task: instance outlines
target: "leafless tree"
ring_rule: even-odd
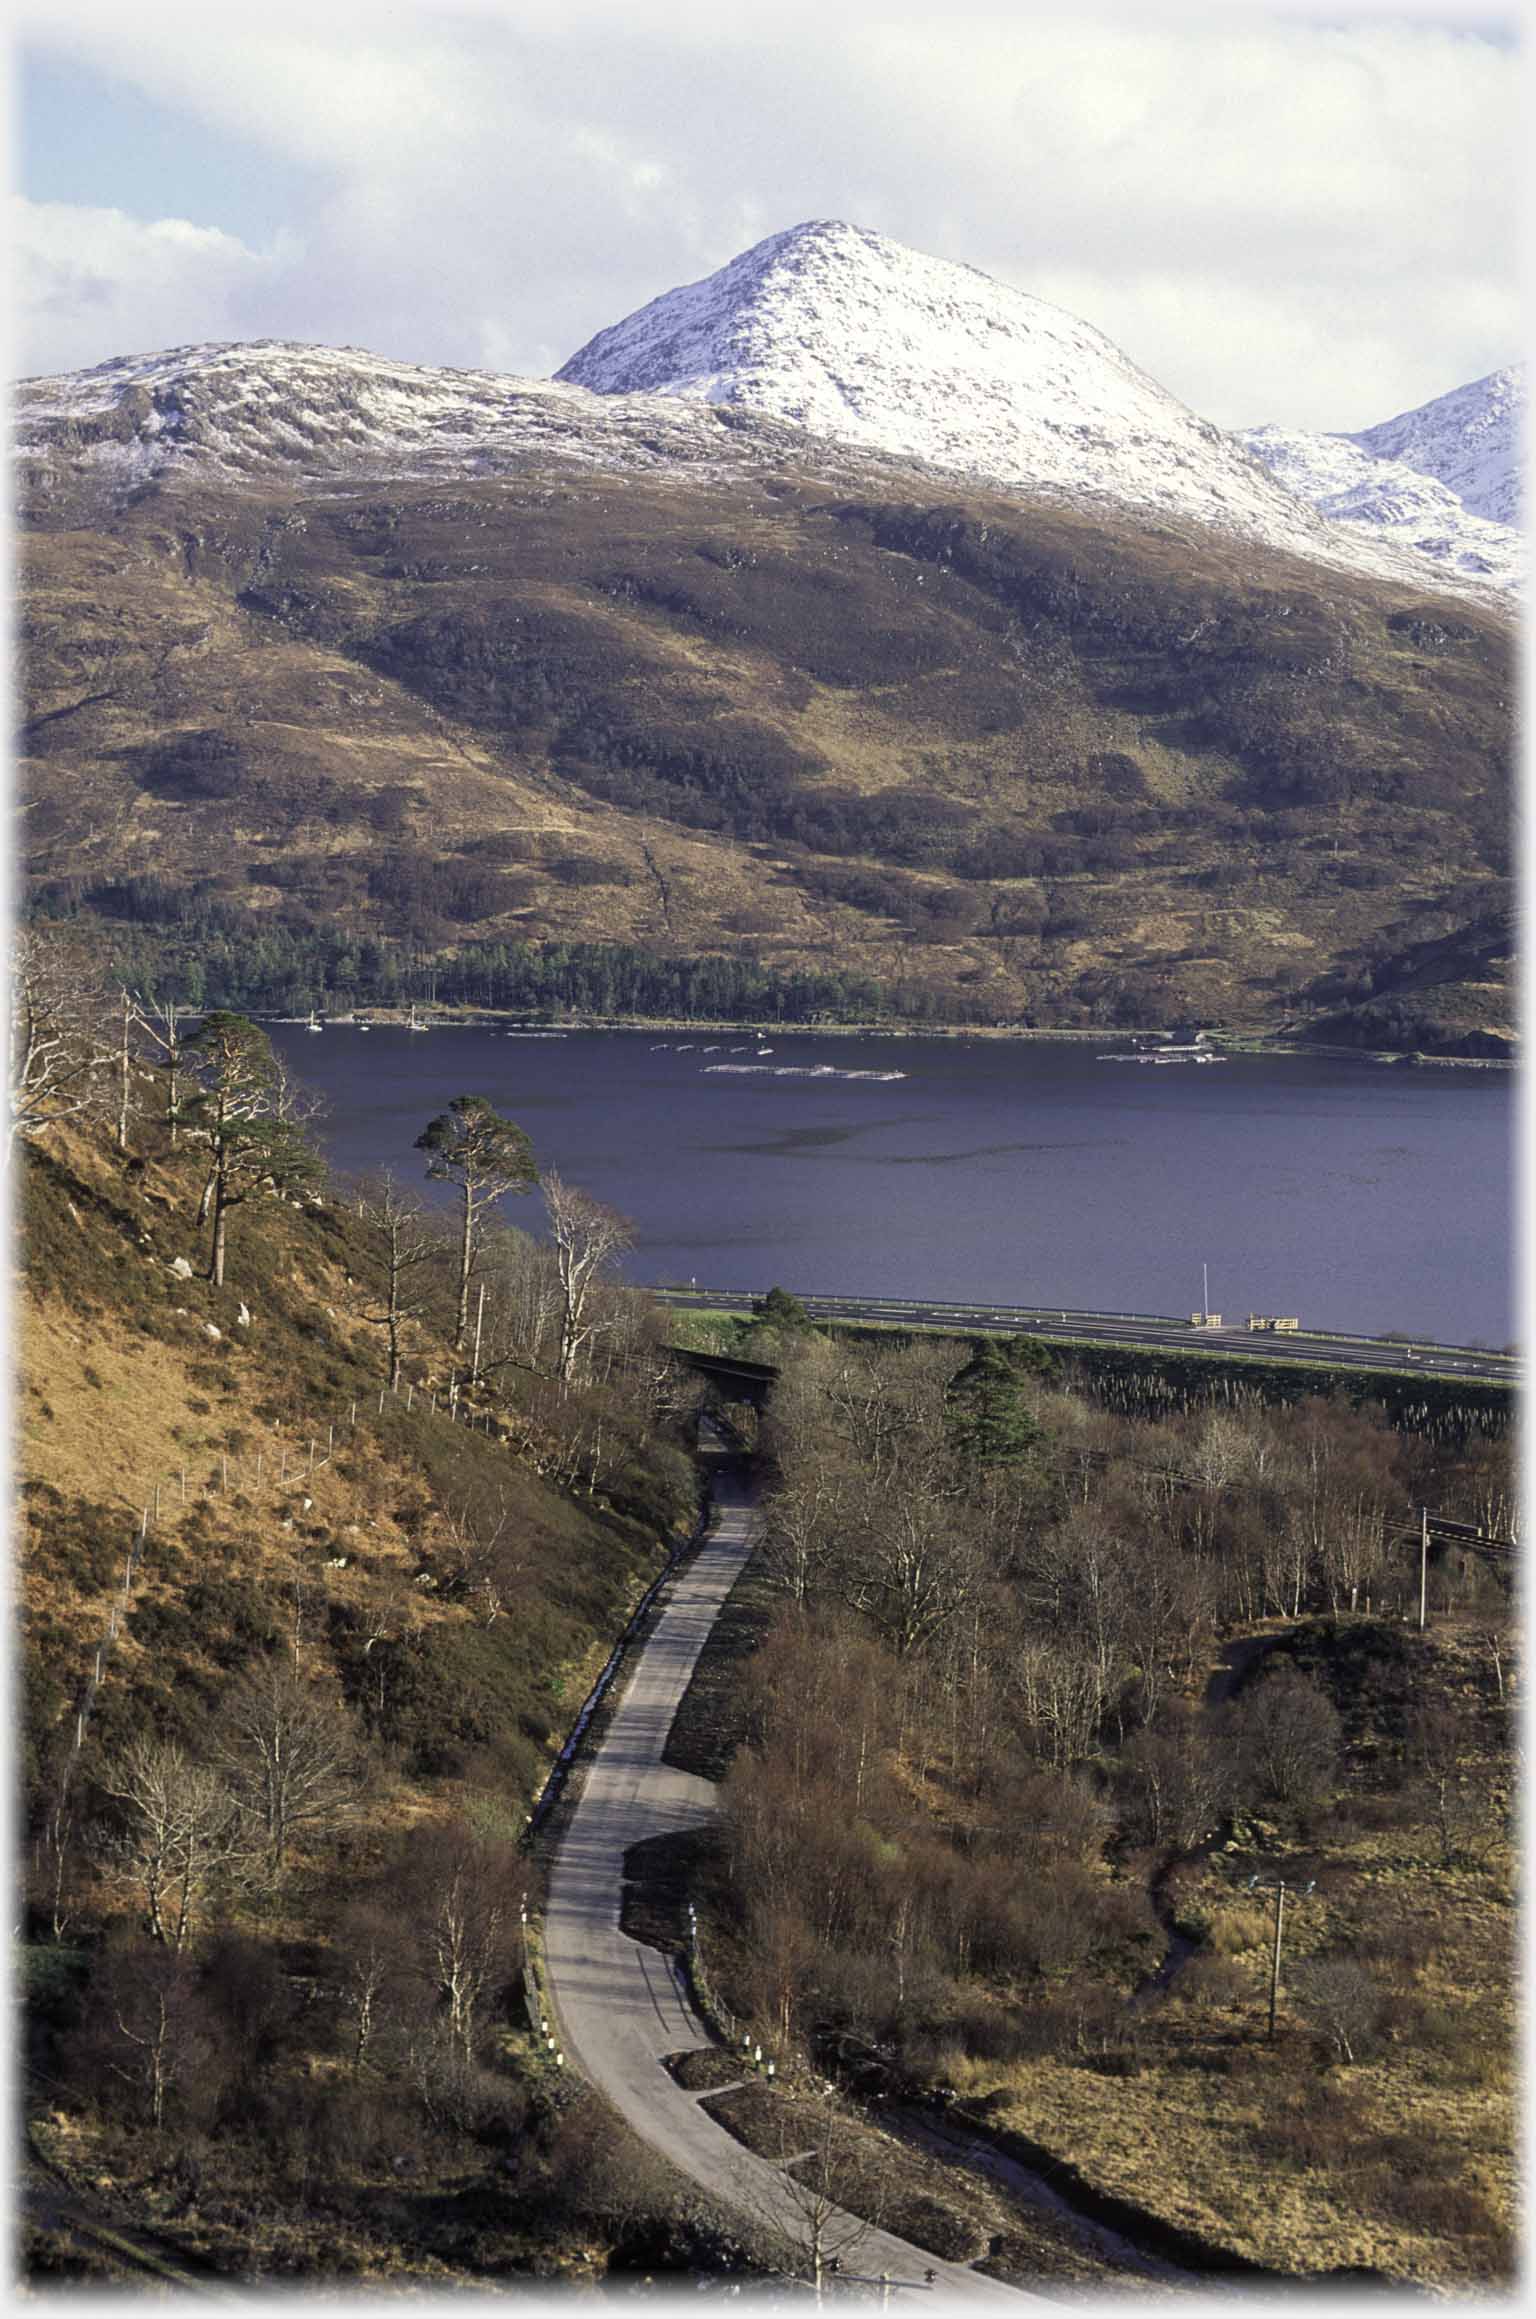
[[[846,1494],[843,1477],[826,1463],[806,1464],[769,1497],[763,1507],[762,1567],[767,1575],[792,1601],[804,1606],[824,1583],[828,1562],[845,1518]]]
[[[370,1598],[363,1612],[363,1657],[371,1676],[371,1710],[376,1723],[384,1717],[390,1668],[396,1663],[399,1646],[407,1644],[421,1622],[420,1598],[401,1571]],[[394,1648],[380,1649],[381,1644]]]
[[[133,1045],[134,1005],[132,996],[125,986],[119,986],[115,1003],[117,1022],[114,1064],[118,1087],[114,1135],[117,1150],[125,1155],[128,1149],[133,1075],[134,1049]]]
[[[221,1717],[220,1752],[238,1800],[263,1837],[268,1873],[280,1874],[295,1838],[333,1825],[350,1811],[358,1790],[361,1766],[354,1728],[339,1700],[305,1679],[287,1661],[273,1657],[254,1668],[229,1693]]]
[[[856,1532],[849,1537],[836,1584],[847,1603],[867,1617],[901,1657],[931,1643],[968,1601],[978,1576],[975,1554],[959,1508],[914,1480],[869,1502]]]
[[[1373,2044],[1384,2013],[1383,1995],[1367,1969],[1354,1958],[1342,1956],[1305,1959],[1292,1968],[1289,1978],[1289,1995],[1308,2021],[1321,2033],[1336,2059],[1348,2065],[1365,2056]]]
[[[175,999],[147,1000],[136,992],[131,1000],[133,1025],[149,1048],[155,1067],[165,1072],[166,1080],[165,1118],[172,1150],[177,1148],[180,1132],[179,1106],[191,1011]]]
[[[29,1141],[56,1123],[100,1107],[113,1048],[107,1026],[111,1006],[99,966],[86,948],[53,931],[21,930],[13,938],[8,1006],[8,1039],[10,1086],[9,1156],[18,1137]]]
[[[42,1871],[42,1889],[46,1891],[52,1935],[59,1940],[72,1923],[78,1894],[77,1853],[78,1814],[68,1770],[52,1775],[52,1796],[37,1839],[37,1858]]]
[[[557,1372],[562,1381],[570,1380],[598,1325],[592,1293],[620,1255],[633,1245],[633,1229],[626,1219],[552,1171],[544,1177],[542,1188],[555,1249],[562,1300]]]
[[[1237,1703],[1234,1721],[1239,1749],[1257,1782],[1260,1794],[1288,1805],[1312,1803],[1329,1788],[1335,1776],[1341,1742],[1341,1720],[1327,1697],[1311,1679],[1297,1671],[1287,1670],[1268,1675]]]
[[[1041,1633],[1021,1638],[1012,1674],[1022,1718],[1038,1752],[1055,1768],[1067,1769],[1084,1761],[1092,1752],[1105,1705],[1100,1669],[1095,1656],[1073,1637]]]
[[[831,2093],[809,2089],[782,2097],[786,2111],[778,2136],[778,2179],[760,2202],[759,2220],[776,2244],[779,2266],[792,2275],[809,2280],[818,2303],[824,2299],[829,2283],[869,2240],[874,2224],[841,2205],[836,2192],[857,2160],[857,2134]]]
[[[353,2074],[363,2071],[383,2019],[388,1992],[402,1971],[402,1946],[398,1919],[376,1906],[363,1904],[350,1911],[339,1929],[341,2005],[351,2028]]]
[[[199,1212],[199,1223],[213,1215],[209,1277],[216,1287],[224,1281],[228,1213],[259,1190],[286,1193],[313,1185],[323,1174],[323,1164],[303,1129],[317,1106],[293,1087],[264,1033],[243,1017],[220,1010],[205,1017],[189,1046],[188,1067],[198,1086],[187,1113],[188,1124],[209,1148],[209,1171]]]
[[[1510,1649],[1511,1635],[1504,1625],[1496,1619],[1479,1626],[1477,1639],[1486,1651],[1495,1679],[1499,1704],[1504,1704],[1506,1697],[1505,1663]]]
[[[1448,1866],[1463,1852],[1482,1852],[1499,1834],[1503,1817],[1484,1770],[1470,1760],[1472,1735],[1466,1719],[1447,1704],[1431,1704],[1418,1708],[1409,1719],[1405,1749],[1406,1760],[1415,1778],[1418,1804],[1438,1836],[1442,1866]]]
[[[453,1346],[461,1351],[468,1332],[469,1287],[483,1220],[490,1209],[507,1196],[529,1192],[537,1180],[531,1145],[524,1131],[498,1113],[486,1097],[465,1095],[454,1098],[447,1111],[431,1121],[415,1145],[428,1154],[428,1177],[457,1185],[461,1204],[460,1252]]]
[[[487,1997],[511,1974],[521,1882],[515,1856],[503,1842],[477,1838],[461,1826],[433,1833],[417,1846],[408,1872],[409,1903],[416,1921],[420,1965],[438,1996],[448,2040],[466,2064],[472,2058]]]
[[[1211,1834],[1233,1801],[1235,1783],[1231,1751],[1222,1736],[1209,1730],[1197,1715],[1171,1707],[1155,1722],[1135,1732],[1122,1758],[1121,1787],[1141,1836],[1150,1844],[1185,1852]]]
[[[390,1170],[384,1170],[375,1187],[365,1190],[358,1202],[358,1215],[383,1239],[385,1255],[384,1292],[377,1305],[365,1306],[364,1318],[386,1329],[388,1387],[393,1392],[398,1386],[403,1368],[403,1330],[426,1307],[428,1288],[427,1269],[439,1251],[439,1243],[419,1199],[401,1189]]]
[[[106,2057],[109,2070],[143,2099],[154,2130],[163,2128],[169,2099],[213,2049],[205,2009],[200,2000],[187,1961],[170,1949],[157,1946],[147,1950],[119,1951],[110,1958],[104,1978]]]
[[[143,1736],[134,1739],[102,1774],[103,1791],[125,1807],[126,1827],[117,1847],[118,1857],[132,1875],[143,1896],[146,1926],[153,1940],[181,1953],[207,1893],[244,1850],[239,1814],[232,1793],[215,1771],[193,1759],[179,1744]]]
[[[487,1292],[481,1372],[484,1376],[509,1367],[549,1375],[555,1367],[562,1293],[553,1249],[514,1227],[502,1227],[484,1232],[478,1270]]]
[[[521,1534],[505,1491],[481,1492],[463,1506],[444,1509],[445,1548],[455,1591],[469,1601],[487,1629],[508,1610],[531,1559],[526,1537]]]

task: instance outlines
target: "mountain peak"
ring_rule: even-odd
[[[1107,338],[1074,318],[967,265],[922,254],[860,225],[825,219],[805,222],[763,239],[702,280],[668,291],[589,341],[555,374],[559,380],[605,393],[658,392],[693,401],[749,403],[783,418],[852,439],[866,413],[883,446],[929,455],[927,439],[900,446],[890,441],[891,396],[902,384],[962,385],[967,404],[1026,386],[1017,355],[1022,342],[1035,340],[1035,354],[1048,369],[1053,352],[1095,356],[1129,379],[1141,377]]]
[[[641,393],[697,404],[746,406],[828,441],[906,459],[998,488],[1124,509],[1146,518],[1193,521],[1315,559],[1407,577],[1395,551],[1363,532],[1325,521],[1237,442],[1166,392],[1097,328],[974,267],[918,252],[859,225],[824,219],[807,221],[763,240],[702,280],[670,290],[591,339],[556,374],[559,381],[618,398]]]
[[[1521,434],[1525,393],[1524,366],[1512,364],[1346,439],[1376,458],[1394,460],[1446,486],[1472,514],[1498,524],[1517,525],[1520,521]]]
[[[923,254],[857,224],[817,218],[764,239],[704,279],[670,290],[592,338],[556,374],[559,381],[616,398],[645,393],[696,405],[741,405],[828,441],[909,460],[1002,489],[1121,507],[1150,519],[1190,520],[1315,559],[1406,579],[1434,567],[1443,584],[1508,585],[1518,562],[1516,541],[1466,510],[1477,505],[1451,472],[1456,449],[1466,466],[1496,462],[1486,414],[1510,406],[1491,380],[1389,424],[1408,448],[1352,438],[1352,457],[1379,490],[1359,496],[1360,473],[1316,479],[1300,439],[1262,429],[1242,439],[1213,427],[1164,390],[1093,325],[968,265]]]

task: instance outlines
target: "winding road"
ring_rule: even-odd
[[[670,1728],[710,1628],[752,1550],[754,1517],[751,1493],[741,1481],[721,1475],[709,1531],[695,1558],[672,1582],[666,1606],[637,1660],[595,1757],[554,1860],[544,1921],[545,1969],[565,2052],[643,2140],[716,2198],[803,2246],[806,2220],[782,2169],[744,2149],[662,2067],[663,2056],[713,2044],[664,1955],[620,1932],[625,1853],[641,1840],[694,1828],[715,1813],[714,1784],[666,1765],[661,1759]],[[948,2297],[1018,2299],[1024,2292],[870,2226],[843,2260],[841,2286],[887,2273],[894,2290],[948,2290]],[[838,2235],[858,2226],[843,2217]]]

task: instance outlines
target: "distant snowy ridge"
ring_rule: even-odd
[[[1239,438],[1286,486],[1332,521],[1363,526],[1471,580],[1484,579],[1504,589],[1517,589],[1524,579],[1525,551],[1519,524],[1524,387],[1521,369],[1508,367],[1365,431],[1325,435],[1267,426],[1243,430]]]
[[[639,393],[763,412],[834,441],[876,449],[1009,489],[1044,490],[1099,504],[1109,500],[1149,517],[1181,516],[1317,560],[1423,584],[1427,574],[1406,534],[1323,516],[1235,438],[1194,414],[1142,372],[1102,333],[1065,312],[966,266],[926,256],[860,227],[820,220],[770,237],[703,280],[668,292],[587,342],[555,375],[616,399]],[[1490,569],[1441,558],[1438,582],[1483,590],[1495,583]]]
[[[1444,484],[1472,514],[1501,525],[1516,526],[1521,522],[1521,477],[1525,404],[1524,367],[1512,365],[1348,438],[1374,457],[1397,461]]]
[[[1323,435],[1268,426],[1244,430],[1240,439],[1282,483],[1335,524],[1358,526],[1466,580],[1513,591],[1521,586],[1525,571],[1524,540],[1515,529],[1473,515],[1449,487],[1399,460],[1375,455],[1360,447],[1361,437]]]

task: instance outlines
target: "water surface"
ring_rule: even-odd
[[[320,1134],[334,1164],[349,1173],[386,1165],[413,1181],[424,1167],[413,1140],[454,1094],[483,1093],[528,1130],[538,1158],[634,1219],[633,1279],[760,1291],[776,1283],[804,1292],[1186,1313],[1200,1306],[1203,1260],[1215,1311],[1296,1314],[1309,1326],[1504,1344],[1512,1338],[1512,1076],[1491,1070],[1411,1070],[1307,1056],[1233,1057],[1221,1065],[1139,1067],[1097,1061],[1126,1042],[1076,1043],[769,1034],[767,1055],[745,1034],[578,1033],[547,1039],[471,1029],[324,1031],[274,1024],[271,1035],[296,1072],[329,1099]],[[537,1199],[513,1200],[507,1220],[539,1228]],[[836,1077],[771,1075],[830,1069]]]

